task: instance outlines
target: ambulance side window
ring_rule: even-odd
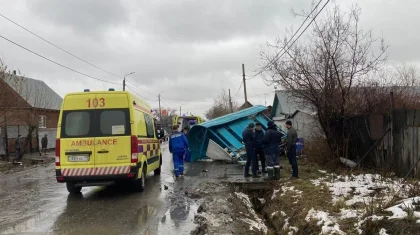
[[[137,110],[135,110],[135,114],[137,117],[138,122],[137,123],[137,135],[140,137],[147,137],[147,130],[145,118],[145,115],[141,112]]]
[[[147,132],[147,137],[150,138],[154,138],[155,136],[153,120],[151,116],[147,114],[144,114],[146,122]]]

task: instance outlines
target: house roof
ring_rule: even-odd
[[[63,99],[52,89],[45,83],[43,81],[16,75],[8,74],[10,75],[5,77],[5,82],[25,100],[28,104],[34,108],[46,109],[55,110],[60,110]]]
[[[252,107],[254,106],[248,101],[247,101],[239,107],[239,110],[241,110]]]
[[[272,112],[272,116],[275,116],[279,114],[290,115],[294,115],[297,111],[304,112],[309,114],[313,114],[314,112],[310,107],[302,105],[303,101],[295,98],[291,96],[291,92],[286,90],[280,90],[276,91],[274,99]]]

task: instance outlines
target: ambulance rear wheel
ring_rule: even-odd
[[[141,178],[137,179],[135,183],[135,187],[136,191],[141,192],[143,192],[145,190],[146,184],[146,169],[144,166],[141,176]]]
[[[159,159],[160,163],[159,164],[159,168],[155,169],[154,171],[154,175],[160,175],[161,174],[162,162],[162,156],[160,156],[160,161]]]
[[[71,182],[67,182],[66,185],[68,192],[72,194],[77,194],[81,192],[82,187],[77,187],[76,188],[75,183]]]

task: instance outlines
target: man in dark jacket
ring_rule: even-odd
[[[177,178],[184,175],[184,157],[185,153],[189,148],[188,142],[186,136],[182,133],[178,131],[178,126],[176,125],[174,126],[173,127],[173,132],[170,137],[169,140],[169,148],[170,154],[171,152],[173,156],[174,170],[176,178]]]
[[[287,138],[286,142],[287,150],[287,155],[290,163],[292,167],[292,172],[293,170],[292,177],[289,179],[294,179],[298,178],[298,167],[296,153],[297,133],[295,129],[293,128],[292,123],[289,119],[287,122],[286,120],[285,126],[288,131],[287,132]]]
[[[267,173],[266,166],[266,161],[263,146],[262,142],[263,140],[264,134],[261,123],[256,123],[255,132],[255,152],[257,160],[259,160],[261,163],[262,173]],[[261,173],[258,169],[257,173]]]
[[[250,177],[249,169],[252,163],[252,175],[254,178],[259,177],[257,174],[258,163],[256,158],[255,151],[255,142],[254,127],[255,127],[254,123],[250,123],[247,128],[242,134],[243,140],[243,142],[245,146],[247,157],[247,159],[245,167],[245,172],[244,176],[246,177]]]
[[[274,179],[279,180],[280,178],[280,168],[279,145],[281,144],[282,138],[282,134],[277,130],[277,126],[273,123],[275,122],[270,121],[269,123],[268,121],[268,129],[264,137],[262,142],[264,146],[264,150],[266,158],[268,177],[264,178],[267,180],[272,180]]]
[[[47,134],[44,134],[46,135],[42,138],[41,143],[42,147],[41,151],[44,151],[44,153],[47,153],[48,139]]]

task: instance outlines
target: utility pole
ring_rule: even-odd
[[[181,107],[183,106],[180,106],[179,116],[182,116]]]
[[[128,76],[133,74],[136,72],[132,72],[124,76],[123,81],[123,91],[125,91],[126,83],[126,78],[125,80],[126,76]]]
[[[246,83],[245,68],[244,64],[242,64],[243,79],[244,93],[245,99],[245,103],[246,103],[248,102],[247,95]]]
[[[233,108],[231,96],[231,91],[229,88],[229,100],[230,112],[233,113]]]
[[[161,103],[161,96],[159,93],[158,97],[159,105],[159,119],[160,117],[159,123],[162,124],[162,118]]]
[[[9,149],[8,134],[7,130],[8,126],[7,121],[7,110],[5,110],[5,114],[4,119],[5,123],[4,128],[5,126],[5,152],[7,160],[9,160]]]

